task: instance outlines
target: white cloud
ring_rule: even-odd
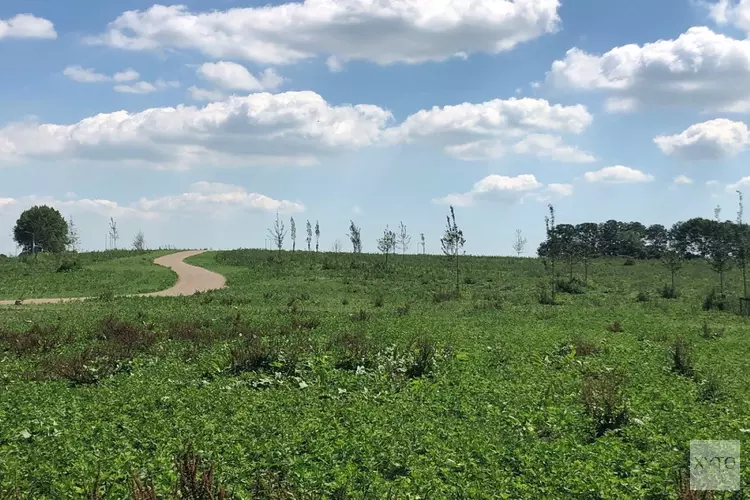
[[[352,213],[358,215],[362,213],[361,209],[358,205],[354,205],[352,208]]]
[[[72,199],[68,196],[62,201],[53,197],[32,195],[18,198],[0,198],[0,211],[12,210],[16,213],[34,205],[43,204],[53,206],[66,214],[93,213],[101,216],[128,219],[153,220],[181,215],[202,214],[225,216],[241,211],[260,211],[290,213],[305,211],[305,206],[298,201],[278,200],[259,193],[249,192],[240,186],[202,181],[191,184],[189,192],[150,199],[145,198],[123,205],[111,200],[101,199]]]
[[[673,183],[683,185],[692,184],[694,181],[690,178],[684,175],[678,175],[673,179]]]
[[[732,111],[741,112],[750,110],[750,40],[739,40],[714,32],[706,27],[692,27],[675,39],[658,41],[641,45],[632,44],[616,47],[602,55],[590,54],[576,48],[570,49],[563,60],[555,61],[546,77],[547,83],[558,87],[602,91],[608,96],[607,107],[609,111],[630,111],[644,107],[678,107],[695,108],[702,111]]]
[[[368,146],[379,140],[383,130],[392,117],[390,112],[373,105],[348,105],[332,106],[316,93],[307,91],[275,94],[259,93],[241,97],[235,96],[200,107],[183,105],[149,109],[136,113],[121,111],[99,114],[72,124],[44,124],[28,122],[10,124],[0,128],[0,158],[6,165],[31,160],[94,162],[99,165],[106,161],[163,168],[188,168],[196,164],[207,166],[292,163],[302,165],[314,164],[319,157]]]
[[[57,35],[52,22],[46,19],[37,17],[31,14],[19,14],[14,17],[6,20],[0,19],[0,41],[4,38],[25,38],[56,39]]]
[[[423,142],[436,147],[442,147],[446,153],[458,158],[468,160],[500,157],[509,148],[519,154],[531,154],[563,161],[584,162],[593,160],[593,156],[574,147],[564,145],[561,137],[538,133],[546,132],[579,134],[592,122],[592,116],[583,105],[570,106],[552,105],[546,100],[527,98],[505,100],[497,99],[478,104],[468,103],[419,111],[411,115],[402,123],[386,131],[386,140],[391,143],[407,143]]]
[[[176,81],[167,81],[160,79],[153,83],[145,81],[139,81],[132,84],[119,84],[114,86],[114,90],[121,93],[140,94],[147,94],[172,88],[177,88],[181,85]]]
[[[90,68],[84,68],[78,64],[74,66],[69,66],[64,69],[63,74],[72,80],[83,83],[93,83],[110,81],[110,77],[104,74],[98,73],[94,70]]]
[[[198,101],[219,101],[227,98],[227,95],[223,92],[215,90],[211,90],[197,87],[196,86],[192,86],[188,88],[188,93],[191,99]]]
[[[434,203],[458,206],[469,206],[479,201],[492,201],[511,204],[520,201],[531,192],[541,189],[544,185],[538,182],[533,174],[523,174],[513,177],[492,174],[475,183],[470,191],[462,193],[453,193],[433,200]]]
[[[620,165],[603,168],[597,171],[592,171],[584,173],[584,179],[591,183],[639,183],[653,181],[654,177],[639,170]]]
[[[328,64],[334,69],[349,60],[367,60],[379,63],[440,61],[477,52],[494,53],[510,50],[518,44],[558,30],[560,0],[409,0],[307,0],[279,5],[194,13],[182,5],[155,5],[144,11],[127,11],[110,23],[106,32],[86,41],[128,50],[158,50],[168,48],[195,50],[213,58],[234,58],[266,64],[286,64],[322,55],[335,57]]]
[[[732,184],[728,184],[725,188],[727,192],[733,192],[738,190],[747,189],[750,185],[750,176],[740,178],[737,182]]]
[[[139,73],[131,68],[129,68],[124,71],[115,73],[112,78],[115,82],[123,82],[136,80],[140,77]]]
[[[710,10],[709,15],[717,24],[722,25],[730,24],[747,33],[750,33],[750,0],[719,0],[715,3],[708,4]]]
[[[724,119],[716,119],[692,125],[679,134],[668,136],[658,136],[653,140],[663,153],[688,160],[718,160],[736,155],[746,149],[750,141],[750,133],[745,123]]]
[[[716,180],[710,180],[705,182],[706,186],[710,187],[714,187],[718,185],[720,181]]]
[[[283,83],[285,79],[277,74],[273,69],[269,68],[265,69],[259,77],[254,76],[243,66],[234,62],[222,61],[214,63],[204,63],[198,69],[198,75],[204,79],[225,90],[241,90],[248,91],[275,90]]]

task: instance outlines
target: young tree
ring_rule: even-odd
[[[337,238],[334,242],[332,246],[332,251],[335,253],[340,253],[342,249],[342,245],[340,239]]]
[[[290,230],[293,247],[292,248],[292,252],[294,252],[296,248],[296,225],[294,220],[293,217],[290,217]]]
[[[387,271],[388,254],[395,251],[397,243],[397,238],[396,234],[388,229],[388,226],[386,226],[382,237],[377,239],[377,246],[380,251],[385,255],[385,270]]]
[[[677,273],[681,268],[683,264],[683,257],[679,252],[672,248],[664,251],[661,261],[664,266],[671,272],[671,280],[672,296],[676,296],[676,285],[675,278]]]
[[[286,229],[284,223],[279,218],[278,212],[275,221],[272,227],[268,229],[269,236],[280,254],[282,249],[284,240],[286,235]]]
[[[424,233],[420,233],[421,242],[422,248],[422,253],[425,254],[426,252],[425,242],[425,238]]]
[[[73,252],[77,252],[80,242],[80,238],[77,227],[74,222],[72,214],[67,221],[68,229],[68,235],[67,250]]]
[[[140,230],[139,230],[137,234],[135,236],[132,245],[134,250],[141,251],[145,250],[146,248],[144,233]]]
[[[117,249],[117,242],[119,238],[119,232],[116,223],[111,216],[109,226],[109,235],[112,249]]]
[[[355,223],[350,219],[350,230],[347,236],[348,236],[352,244],[353,249],[353,253],[361,253],[362,248],[361,235],[361,229],[355,225]]]
[[[309,220],[307,220],[306,224],[306,228],[307,238],[306,236],[307,250],[309,251],[311,250],[312,232],[312,228],[311,224]]]
[[[517,255],[519,258],[524,251],[527,240],[526,238],[522,236],[522,229],[516,229],[515,234],[515,238],[513,242],[513,248]]]
[[[743,299],[748,300],[747,279],[747,261],[750,242],[748,225],[744,223],[743,218],[744,207],[743,202],[743,195],[741,191],[737,190],[739,200],[739,204],[736,224],[737,224],[735,240],[735,253],[737,262],[742,271],[743,287]]]
[[[315,244],[316,252],[320,251],[319,250],[320,230],[318,221],[316,221],[315,230]]]
[[[68,226],[62,214],[54,208],[44,205],[32,207],[22,212],[13,229],[13,240],[21,247],[23,252],[32,252],[36,256],[37,252],[41,250],[47,252],[59,253],[65,249],[69,241]]]
[[[545,217],[545,224],[547,237],[545,242],[546,246],[546,257],[548,257],[550,261],[552,278],[554,279],[555,275],[555,267],[556,259],[560,252],[559,238],[557,232],[555,220],[555,211],[552,204],[548,204],[549,215]]]
[[[402,251],[404,255],[410,246],[411,242],[411,236],[408,234],[406,226],[401,221],[400,223],[399,232],[397,240],[398,244]],[[394,248],[394,254],[395,252],[395,246]]]
[[[721,209],[718,205],[714,211],[714,227],[708,244],[709,254],[709,261],[713,270],[719,274],[720,282],[720,293],[723,294],[724,286],[724,275],[731,265],[730,229],[728,225],[721,222],[720,217]]]
[[[442,250],[445,255],[451,257],[455,260],[456,282],[456,294],[460,294],[459,269],[459,254],[465,243],[465,239],[462,232],[457,225],[453,206],[451,204],[450,209],[450,214],[447,218],[447,225],[444,235],[441,239]]]

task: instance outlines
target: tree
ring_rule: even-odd
[[[385,270],[387,271],[388,254],[395,251],[397,243],[397,238],[396,234],[388,229],[388,226],[385,227],[383,237],[377,239],[377,246],[380,251],[385,255]]]
[[[743,202],[743,195],[741,191],[737,190],[739,199],[739,203],[736,222],[737,226],[735,240],[735,253],[737,262],[742,271],[743,287],[743,298],[748,300],[747,279],[747,268],[748,246],[750,245],[749,230],[748,225],[744,223],[743,218],[744,207]]]
[[[441,239],[442,252],[447,256],[453,257],[455,261],[456,281],[456,294],[460,294],[459,271],[459,257],[460,251],[466,242],[462,232],[457,225],[453,206],[451,204],[450,209],[450,215],[447,216],[447,225],[444,235]]]
[[[352,244],[353,249],[353,253],[361,253],[362,249],[361,234],[361,229],[355,225],[355,223],[350,219],[350,230],[347,236],[348,236]]]
[[[311,224],[309,220],[307,220],[306,224],[306,228],[307,238],[306,236],[307,250],[310,251],[311,249],[312,233],[312,229]]]
[[[36,256],[36,252],[43,251],[57,253],[64,251],[69,242],[68,225],[60,212],[54,208],[44,205],[32,207],[22,212],[13,229],[13,239],[22,248],[23,252],[33,252]]]
[[[342,245],[340,239],[337,238],[334,242],[332,246],[332,250],[334,253],[338,253],[341,252],[342,248]]]
[[[116,223],[111,216],[109,226],[109,237],[112,250],[117,248],[117,242],[119,238],[119,232]]]
[[[400,224],[398,238],[398,245],[401,249],[404,255],[409,248],[411,243],[411,236],[408,234],[406,226],[401,221]],[[395,252],[395,245],[394,247],[394,254]]]
[[[141,251],[145,250],[146,248],[144,233],[140,230],[139,230],[137,234],[135,236],[132,245],[134,250]]]
[[[515,238],[513,242],[513,248],[519,258],[524,251],[524,248],[527,242],[526,238],[522,236],[522,230],[518,228],[515,232]]]
[[[724,273],[731,267],[731,229],[728,224],[724,224],[720,220],[721,207],[717,206],[714,211],[715,224],[708,243],[709,261],[714,271],[719,274],[720,282],[720,293],[723,294],[724,286]]]
[[[80,243],[80,239],[77,227],[74,222],[72,214],[67,221],[68,229],[68,237],[67,250],[73,252],[77,252]]]
[[[559,237],[556,230],[555,215],[555,211],[552,204],[548,204],[549,215],[545,217],[545,223],[547,239],[541,246],[538,252],[540,256],[544,256],[549,257],[551,264],[551,272],[553,279],[555,275],[555,267],[556,259],[560,253]],[[545,253],[541,254],[542,246],[544,246]]]
[[[587,283],[589,264],[590,259],[596,256],[598,252],[598,240],[599,228],[597,224],[593,223],[583,223],[575,226],[576,236],[576,242],[580,250],[580,255],[583,261],[584,269],[584,283]]]
[[[425,247],[426,249],[425,242],[425,238],[424,233],[420,233],[421,242],[422,248],[422,253],[425,254],[426,252]]]
[[[275,245],[280,254],[283,247],[283,243],[286,235],[286,229],[284,223],[279,218],[278,212],[275,221],[272,227],[267,230],[272,241]]]
[[[293,246],[292,248],[292,252],[294,252],[296,248],[296,225],[294,220],[293,217],[290,217],[290,229],[292,242]]]
[[[681,254],[674,249],[669,249],[664,252],[661,260],[662,264],[671,272],[671,279],[672,297],[676,296],[676,287],[675,278],[676,274],[681,268],[683,264],[683,258]]]
[[[316,252],[320,251],[319,250],[320,230],[318,221],[316,221],[315,230],[315,244]]]

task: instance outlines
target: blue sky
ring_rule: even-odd
[[[320,221],[324,250],[339,238],[346,250],[349,219],[361,226],[365,251],[373,251],[384,227],[406,223],[415,240],[424,231],[429,252],[437,252],[449,203],[453,203],[471,254],[510,254],[514,231],[520,227],[528,239],[527,254],[532,254],[543,237],[546,202],[555,204],[559,222],[603,221],[611,218],[666,224],[696,216],[711,216],[717,203],[731,219],[736,209],[736,190],[750,185],[745,163],[750,137],[745,122],[750,106],[750,0],[666,0],[654,1],[536,0],[318,0],[294,3],[182,1],[181,6],[133,0],[117,2],[32,0],[0,2],[0,252],[13,253],[11,229],[21,210],[36,203],[52,204],[77,221],[85,249],[103,249],[109,216],[117,221],[124,247],[141,228],[150,246],[231,248],[263,247],[274,216],[297,219],[299,248],[304,242],[304,220]]]

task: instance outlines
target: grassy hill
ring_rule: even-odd
[[[588,284],[575,282],[550,305],[539,303],[548,276],[538,259],[461,257],[460,297],[453,295],[455,271],[444,256],[391,256],[386,272],[378,255],[324,254],[238,250],[206,253],[187,260],[226,275],[229,288],[183,298],[135,298],[0,310],[0,492],[17,491],[35,498],[60,498],[108,488],[113,498],[128,498],[133,477],[167,495],[176,479],[175,456],[198,458],[201,471],[214,464],[214,480],[236,498],[463,498],[678,498],[677,476],[687,468],[690,439],[746,439],[750,426],[750,338],[747,320],[730,311],[703,310],[704,297],[719,281],[705,262],[688,262],[677,277],[678,299],[659,296],[670,275],[658,262],[639,261],[627,266],[622,259],[597,260],[590,266]],[[741,287],[737,270],[727,276],[731,308]]]

